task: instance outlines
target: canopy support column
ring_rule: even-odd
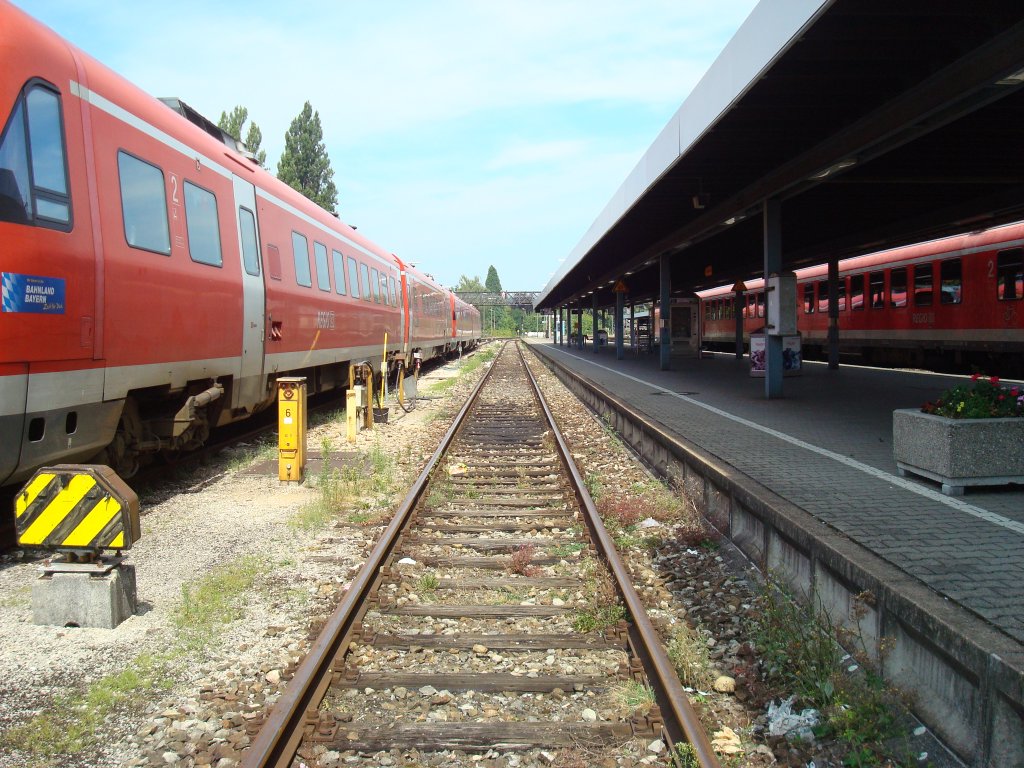
[[[779,296],[768,290],[768,277],[780,274],[782,267],[781,221],[781,202],[775,199],[764,200],[763,211],[763,230],[766,318],[772,315],[766,308],[771,304],[779,301]],[[766,331],[770,330],[765,327],[765,397],[770,399],[783,397],[783,337]]]
[[[624,359],[624,340],[623,323],[624,301],[624,291],[616,291],[615,296],[614,330],[616,341],[616,359],[620,360]]]
[[[671,302],[671,273],[669,256],[664,254],[660,258],[659,268],[660,272],[660,320],[659,324],[660,356],[660,370],[670,370],[671,366],[670,308]]]
[[[828,266],[829,327],[828,332],[828,368],[834,370],[839,368],[839,325],[838,286],[839,278],[838,257],[829,257]]]

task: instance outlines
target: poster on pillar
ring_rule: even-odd
[[[783,337],[783,376],[787,377],[800,375],[802,371],[802,347],[800,334]],[[750,338],[750,377],[765,378],[767,361],[766,336],[762,334],[752,334]]]

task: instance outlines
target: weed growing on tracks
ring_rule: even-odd
[[[582,542],[569,542],[556,545],[550,548],[550,552],[552,556],[560,559],[573,558],[585,549],[586,545]]]
[[[535,569],[531,562],[536,552],[536,546],[532,544],[526,544],[520,546],[511,554],[506,569],[509,573],[516,574],[528,577],[534,573]]]
[[[690,743],[677,743],[675,746],[675,762],[682,768],[699,768],[699,759],[695,748]]]
[[[676,623],[671,629],[667,652],[680,680],[683,685],[699,689],[708,690],[712,683],[710,651],[702,637],[685,623]]]
[[[611,576],[601,562],[589,557],[582,560],[580,564],[584,580],[584,593],[587,598],[587,609],[577,610],[572,622],[573,630],[583,633],[602,630],[612,626],[626,617],[625,607],[620,604]]]
[[[655,694],[651,687],[635,680],[628,680],[613,687],[610,692],[610,696],[615,703],[631,715],[642,716],[648,713],[655,703]]]
[[[419,579],[417,583],[417,592],[421,594],[436,591],[439,586],[439,580],[435,574],[431,573],[424,573]]]
[[[592,472],[587,474],[584,480],[584,484],[589,494],[596,504],[601,497],[602,487],[601,481],[599,475]]]

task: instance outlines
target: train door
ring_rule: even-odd
[[[232,407],[251,409],[266,395],[263,384],[265,289],[261,266],[255,189],[253,184],[234,175],[233,179],[236,208],[236,220],[241,258],[241,276],[243,292],[243,321],[240,380],[234,390]]]

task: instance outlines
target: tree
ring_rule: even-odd
[[[278,164],[277,177],[333,214],[337,204],[337,190],[333,181],[333,173],[323,140],[323,135],[319,114],[312,109],[311,104],[307,101],[299,115],[293,120],[285,136],[285,147]]]
[[[488,270],[487,276],[485,282],[486,290],[495,293],[500,293],[502,290],[502,286],[495,267],[491,265]]]
[[[453,290],[456,292],[477,292],[481,293],[486,291],[486,289],[477,276],[470,278],[465,275],[461,275],[459,281]]]
[[[242,129],[248,118],[247,108],[243,106],[237,106],[229,113],[223,111],[218,124],[220,128],[236,138],[241,139],[242,135]],[[262,138],[262,132],[254,122],[250,122],[244,142],[247,148],[255,157],[256,162],[262,167],[266,167],[266,151],[260,149]]]

